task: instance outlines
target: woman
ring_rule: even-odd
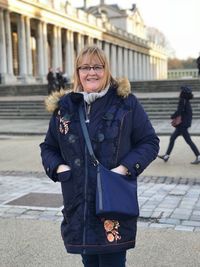
[[[61,182],[64,202],[63,214],[64,218],[61,227],[61,233],[66,249],[70,253],[77,253],[82,255],[82,261],[85,267],[105,267],[109,266],[118,267],[124,267],[126,259],[126,250],[135,247],[136,229],[136,217],[126,220],[107,220],[96,217],[95,210],[96,177],[97,171],[87,151],[79,120],[78,109],[79,105],[83,106],[88,129],[94,152],[99,161],[106,167],[131,179],[135,179],[157,156],[159,148],[159,140],[146,114],[134,95],[131,94],[129,81],[125,80],[117,81],[112,77],[105,54],[102,50],[95,46],[91,46],[82,50],[78,56],[75,63],[74,86],[73,92],[63,95],[58,101],[58,93],[49,97],[47,103],[48,109],[54,112],[50,122],[49,128],[44,142],[40,145],[43,164],[47,174],[52,180]],[[116,201],[120,200],[120,196],[116,196]]]
[[[200,154],[198,149],[191,139],[188,129],[191,125],[192,121],[192,108],[190,103],[190,99],[194,98],[192,92],[190,88],[186,86],[182,86],[181,89],[177,110],[171,117],[172,119],[179,118],[179,123],[176,127],[170,138],[170,141],[167,150],[165,154],[161,156],[157,156],[166,162],[167,162],[170,156],[172,150],[174,146],[175,141],[178,136],[182,135],[186,142],[190,147],[194,153],[196,157],[196,159],[190,164],[199,164],[200,162]]]

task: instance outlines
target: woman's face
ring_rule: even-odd
[[[86,56],[83,58],[82,64],[79,66],[78,70],[80,81],[84,91],[88,93],[94,92],[98,92],[102,90],[103,85],[105,78],[105,72],[104,67],[98,58],[94,57],[92,60]]]

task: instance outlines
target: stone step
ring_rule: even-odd
[[[0,118],[3,119],[50,119],[51,114],[46,111],[44,103],[44,100],[28,100],[22,97],[20,101],[18,100],[0,101]],[[176,110],[177,106],[178,99],[164,98],[142,98],[139,99],[148,115],[150,119],[169,119],[172,113]],[[193,117],[199,119],[200,117],[200,96],[191,101],[193,109]]]
[[[200,79],[181,79],[177,80],[164,80],[144,81],[137,81],[131,82],[131,87],[133,92],[179,92],[181,86],[189,86],[194,91],[199,91],[200,89]]]
[[[165,80],[135,81],[131,82],[132,93],[133,92],[179,92],[181,86],[186,85],[191,87],[193,91],[199,91],[200,89],[200,79],[198,78],[194,78],[192,79],[187,79],[169,80]],[[28,84],[24,85],[18,84],[16,85],[0,85],[0,96],[34,96],[39,95],[46,96],[48,91],[47,86],[47,84]],[[69,88],[73,86],[69,85]]]

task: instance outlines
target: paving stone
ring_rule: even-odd
[[[179,225],[177,226],[173,229],[180,231],[184,231],[193,232],[195,228],[194,227],[186,226]]]
[[[197,221],[193,221],[183,220],[182,223],[182,225],[187,226],[189,226],[200,227],[200,220],[199,222]]]
[[[190,220],[195,221],[200,221],[200,216],[196,215],[192,215],[190,218]]]
[[[181,221],[178,219],[166,218],[162,218],[158,220],[160,221],[159,222],[164,224],[179,225],[180,225]]]
[[[148,226],[151,228],[156,228],[160,229],[165,228],[173,228],[176,227],[172,224],[163,224],[159,223],[161,224],[157,223],[152,223]]]
[[[190,215],[181,214],[177,214],[173,213],[172,214],[170,217],[174,219],[188,220],[190,217]]]

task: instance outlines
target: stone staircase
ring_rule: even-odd
[[[39,119],[49,119],[51,114],[46,111],[44,104],[44,100],[28,100],[23,98],[20,100],[9,100],[5,101],[1,99],[0,102],[0,119],[27,119],[25,120],[32,119],[36,120]],[[169,119],[171,114],[176,110],[178,100],[173,98],[167,97],[169,98],[139,98],[139,99],[148,115],[150,119]],[[191,100],[193,111],[193,119],[200,119],[200,97]]]
[[[200,79],[180,79],[178,80],[164,80],[144,81],[139,81],[131,82],[132,91],[135,92],[178,92],[181,86],[189,86],[194,91],[200,91]]]
[[[28,99],[20,100],[7,100],[5,101],[1,99],[0,102],[0,119],[8,119],[6,120],[13,119],[35,119],[33,120],[42,119],[49,119],[50,117],[50,113],[49,113],[45,110],[44,101],[45,100],[26,100]]]
[[[176,98],[164,97],[166,98],[141,98],[139,99],[144,108],[144,109],[147,113],[150,119],[161,119],[165,120],[166,119],[170,119],[171,114],[175,111],[177,107],[178,99]],[[191,103],[193,111],[193,119],[199,119],[200,117],[200,97],[198,97],[191,100]]]
[[[178,92],[181,85],[187,85],[191,86],[194,92],[198,92],[196,97],[191,101],[193,109],[193,119],[200,119],[200,92],[199,88],[200,84],[200,79],[193,79],[191,80],[174,80],[158,81],[136,82],[132,83],[133,92],[138,92],[138,97],[148,115],[150,119],[158,119],[160,120],[169,119],[171,114],[176,110],[178,99],[177,97],[172,97],[173,92]],[[46,96],[46,85],[36,86],[38,87],[28,85],[27,87],[23,86],[21,88],[14,86],[12,91],[10,87],[6,89],[0,86],[0,119],[24,119],[28,120],[32,119],[34,120],[45,119],[49,119],[51,115],[45,109],[44,103],[44,99]],[[163,96],[165,92],[165,96],[160,97],[160,94],[156,95],[157,92],[160,92]]]

